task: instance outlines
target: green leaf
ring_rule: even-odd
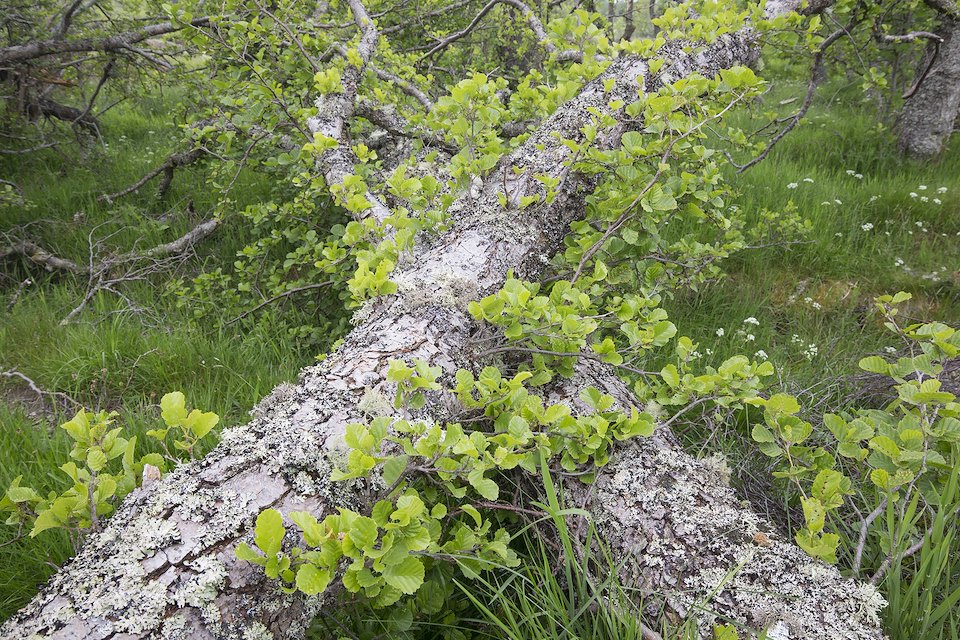
[[[265,557],[258,553],[245,542],[241,542],[236,546],[235,554],[238,559],[250,562],[259,563],[257,564],[265,562]]]
[[[272,509],[268,509],[261,512],[257,518],[255,530],[255,541],[258,547],[268,556],[272,556],[276,554],[280,551],[285,532],[282,516],[279,511]]]
[[[383,465],[383,477],[384,481],[388,486],[392,486],[400,477],[406,469],[409,459],[407,455],[398,455],[390,458],[385,461]]]
[[[107,456],[99,447],[95,447],[88,450],[86,460],[86,464],[92,471],[97,472],[101,471],[107,464]]]
[[[179,425],[187,416],[187,412],[185,406],[185,397],[183,393],[178,391],[165,394],[162,398],[160,403],[161,411],[161,417],[168,426],[172,426]]]
[[[476,508],[469,504],[464,504],[459,507],[463,512],[468,514],[475,522],[477,527],[481,527],[483,523],[482,517],[480,513]]]
[[[79,442],[86,442],[89,436],[89,415],[81,408],[73,419],[61,425],[61,428],[67,431],[73,440]]]
[[[671,388],[677,388],[680,383],[680,377],[676,367],[672,364],[668,364],[661,370],[660,375]]]
[[[210,412],[203,412],[195,409],[190,412],[185,425],[193,434],[198,440],[207,435],[219,421],[219,417],[216,413]]]
[[[483,476],[483,469],[475,469],[468,474],[468,481],[473,488],[481,495],[489,500],[493,501],[497,499],[499,495],[499,486],[492,480]]]
[[[774,395],[766,401],[766,409],[776,414],[783,414],[792,415],[796,413],[800,410],[800,405],[794,397],[786,394],[779,393]]]
[[[884,375],[888,375],[890,366],[884,359],[878,356],[870,356],[860,360],[858,364],[861,369],[870,372]]]
[[[296,574],[296,586],[302,592],[308,595],[315,595],[323,592],[331,581],[332,575],[330,571],[326,570],[322,570],[311,564],[305,564],[299,568]]]
[[[383,572],[383,577],[388,584],[398,589],[405,594],[409,595],[415,593],[423,583],[425,572],[423,562],[418,558],[413,556],[409,556],[399,563],[386,566]]]
[[[772,432],[766,427],[760,424],[754,424],[751,435],[754,441],[761,443],[775,443],[775,438]]]
[[[357,548],[364,549],[372,548],[376,542],[378,535],[378,528],[374,520],[365,516],[357,516],[349,530],[350,539]]]

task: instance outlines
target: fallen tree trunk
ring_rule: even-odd
[[[564,171],[570,152],[562,138],[579,139],[593,109],[613,115],[621,124],[605,132],[605,145],[615,145],[630,122],[621,111],[611,112],[610,101],[634,99],[637,91],[696,72],[708,76],[755,58],[751,33],[728,34],[692,55],[671,47],[669,61],[655,78],[647,78],[646,62],[635,57],[621,58],[540,126],[523,145],[501,160],[503,180],[489,180],[478,193],[462,197],[451,208],[451,229],[393,274],[399,293],[370,302],[357,316],[355,329],[324,363],[304,370],[298,384],[281,386],[261,403],[251,424],[224,432],[221,444],[205,459],[184,466],[132,494],[70,564],[54,576],[40,594],[2,628],[2,638],[293,638],[301,636],[312,616],[333,601],[334,587],[316,597],[284,594],[258,567],[235,558],[236,544],[250,537],[253,521],[261,509],[308,510],[320,518],[342,506],[362,511],[379,488],[377,478],[334,484],[329,473],[345,453],[343,434],[347,423],[365,420],[372,399],[391,395],[385,376],[390,358],[421,359],[442,368],[447,380],[459,367],[472,368],[471,336],[478,327],[465,308],[469,301],[498,290],[511,268],[519,278],[535,279],[543,267],[543,257],[558,250],[570,222],[581,217],[595,177]],[[717,585],[717,573],[735,569],[750,545],[744,537],[765,529],[758,517],[741,505],[730,490],[718,487],[714,470],[688,457],[665,435],[630,446],[598,483],[590,501],[609,543],[630,559],[623,578],[651,591],[667,590],[665,603],[680,614],[708,598]],[[723,616],[752,626],[794,625],[788,614],[795,611],[830,637],[880,638],[876,620],[868,615],[845,617],[845,611],[871,611],[874,596],[789,544],[777,542],[760,553],[720,590]],[[583,383],[614,391],[623,404],[634,403],[622,383],[607,368],[593,368],[569,381],[569,397],[575,398]],[[562,179],[551,204],[519,208],[520,199],[536,189],[538,173]],[[427,407],[431,420],[445,419],[444,399],[435,399]],[[753,589],[771,589],[759,597]]]

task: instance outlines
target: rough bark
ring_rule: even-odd
[[[646,594],[645,606],[654,621],[664,611],[681,619],[692,615],[709,638],[713,624],[735,621],[757,633],[767,629],[770,638],[882,639],[877,611],[885,604],[875,587],[842,578],[835,568],[811,558],[767,522],[746,508],[728,484],[729,471],[721,459],[696,460],[682,451],[669,430],[660,429],[651,437],[623,442],[591,487],[574,480],[565,483],[567,502],[590,511],[600,536],[620,564],[619,579]],[[613,396],[623,408],[637,404],[629,390],[607,365],[585,359],[578,364],[575,375],[553,400],[576,397],[576,390],[591,385]]]
[[[697,54],[687,54],[678,46],[664,54],[670,61],[656,77],[646,78],[646,63],[634,57],[622,58],[540,126],[523,145],[503,159],[479,193],[464,196],[451,207],[451,230],[433,241],[423,241],[416,257],[393,274],[399,293],[370,302],[355,318],[356,328],[324,363],[304,370],[298,384],[281,386],[262,402],[252,423],[224,432],[221,444],[204,460],[186,465],[128,497],[120,509],[28,606],[2,628],[2,637],[113,638],[250,638],[299,637],[313,614],[333,600],[333,590],[313,598],[284,594],[255,567],[234,558],[236,543],[250,536],[253,519],[262,509],[309,510],[321,518],[338,507],[362,509],[382,483],[377,479],[331,484],[329,474],[345,450],[342,437],[346,425],[387,404],[391,394],[385,379],[389,358],[424,359],[450,376],[460,367],[473,367],[471,337],[478,327],[464,309],[469,301],[499,289],[509,268],[522,278],[537,278],[545,258],[559,247],[569,223],[583,214],[584,196],[592,190],[594,177],[564,171],[563,162],[570,152],[560,139],[578,139],[592,109],[608,112],[611,100],[631,101],[637,91],[696,72],[709,76],[754,57],[751,33],[729,34]],[[727,490],[715,487],[717,477],[710,467],[687,457],[666,436],[633,445],[600,481],[592,505],[610,542],[630,559],[624,577],[646,587],[675,586],[684,591],[670,596],[680,609],[709,596],[717,571],[731,569],[748,545],[742,537],[763,524]],[[756,621],[760,611],[769,613],[771,623],[783,620],[795,605],[793,593],[804,588],[802,613],[827,621],[854,607],[869,611],[874,595],[859,597],[857,584],[842,581],[835,569],[813,562],[788,543],[777,543],[750,568],[757,579],[727,584],[722,613],[747,624]],[[520,210],[519,199],[537,189],[536,174],[563,177],[554,202]],[[628,393],[608,369],[596,369],[571,383],[569,398],[585,383],[615,390],[622,403],[632,403]],[[880,638],[874,619],[832,621],[835,637]],[[605,133],[605,144],[615,145],[628,123],[621,111],[612,113],[622,124]],[[446,399],[433,398],[427,409],[432,420],[447,418]],[[757,596],[750,589],[782,585],[790,587]],[[604,92],[605,79],[614,79],[613,89]],[[508,206],[498,203],[504,189]]]
[[[906,100],[899,117],[899,149],[903,154],[922,159],[934,158],[942,153],[954,129],[954,124],[960,112],[960,17],[945,16],[936,34],[944,38],[942,43],[931,43],[926,58],[922,60],[918,69],[915,92]],[[930,56],[934,56],[931,66]]]

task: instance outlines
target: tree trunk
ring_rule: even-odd
[[[903,154],[922,159],[934,158],[943,151],[954,129],[954,124],[960,112],[960,17],[944,16],[941,26],[936,33],[944,38],[939,45],[931,44],[918,70],[915,91],[905,102],[899,118],[899,149]],[[931,56],[935,56],[931,65]]]
[[[459,367],[473,368],[471,336],[478,327],[465,309],[469,301],[498,290],[511,268],[520,278],[537,278],[545,257],[558,249],[570,222],[580,217],[596,177],[563,171],[570,150],[559,141],[579,138],[592,110],[609,113],[622,124],[603,133],[603,144],[614,146],[631,122],[622,111],[611,112],[609,105],[618,99],[629,103],[647,77],[647,64],[633,56],[620,59],[547,120],[525,143],[503,159],[478,194],[462,196],[451,208],[451,229],[393,274],[399,293],[370,302],[356,317],[356,328],[324,363],[305,369],[297,385],[281,385],[259,405],[251,424],[226,431],[219,446],[207,458],[178,468],[160,480],[131,494],[99,534],[92,535],[75,559],[51,579],[38,596],[2,628],[2,638],[49,637],[79,639],[132,638],[297,638],[320,608],[331,605],[335,587],[316,597],[283,594],[258,568],[235,559],[236,544],[250,539],[253,520],[262,509],[309,510],[320,518],[341,506],[362,510],[383,486],[379,478],[331,484],[330,471],[344,454],[343,434],[347,423],[367,420],[364,409],[384,404],[380,399],[392,395],[385,379],[389,358],[422,359],[442,368],[447,381]],[[789,543],[776,541],[768,548],[753,548],[750,535],[770,528],[719,485],[712,468],[685,455],[666,433],[628,445],[591,491],[578,488],[596,514],[608,542],[625,557],[624,580],[649,590],[666,591],[666,606],[680,614],[708,600],[724,573],[736,570],[714,603],[726,617],[755,627],[784,622],[798,632],[813,624],[828,637],[881,638],[873,612],[876,598],[872,590],[841,578],[835,569],[809,559]],[[715,44],[690,54],[673,45],[663,55],[670,60],[649,83],[671,82],[695,71],[711,78],[721,69],[755,59],[751,31],[722,36]],[[622,405],[636,402],[608,368],[582,366],[580,375],[567,382],[563,396],[574,399],[584,383],[615,391]],[[536,191],[538,173],[562,178],[553,203],[519,209],[520,197]],[[448,398],[433,397],[421,416],[440,421],[449,416]],[[498,203],[504,190],[508,206]]]

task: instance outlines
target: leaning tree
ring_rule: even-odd
[[[293,166],[292,179],[302,193],[287,208],[310,207],[324,193],[348,216],[307,258],[318,275],[337,274],[355,305],[352,329],[330,356],[260,402],[251,423],[228,431],[209,456],[143,482],[29,605],[2,626],[4,638],[215,638],[300,637],[316,613],[333,606],[340,591],[362,592],[383,607],[412,596],[430,576],[514,561],[496,512],[537,513],[556,481],[564,501],[581,549],[595,530],[615,557],[619,580],[640,590],[648,613],[692,621],[705,637],[719,619],[774,637],[880,638],[877,592],[807,554],[737,498],[719,465],[686,455],[669,431],[674,416],[697,409],[721,410],[756,397],[769,365],[735,357],[716,369],[698,370],[689,340],[677,341],[678,362],[655,375],[641,369],[648,352],[669,343],[677,331],[658,304],[664,288],[708,276],[715,260],[745,244],[744,230],[726,203],[717,154],[706,136],[737,105],[756,96],[763,85],[751,70],[762,34],[806,33],[793,2],[739,11],[710,3],[666,11],[657,40],[613,43],[584,11],[545,26],[534,10],[518,0],[494,0],[463,19],[423,6],[423,26],[352,0],[344,7],[225,2],[225,12],[198,35],[234,56],[224,85],[260,82],[256,101],[228,95],[217,107],[224,118],[204,125],[221,140],[262,138],[279,148],[273,166]],[[497,46],[474,35],[498,18],[516,45],[494,50],[495,69],[461,78],[436,56],[447,53],[462,67],[476,66],[477,49]],[[812,529],[797,538],[809,552],[823,555],[824,537]],[[438,35],[428,28],[434,19],[461,25]],[[171,8],[182,25],[195,20],[184,4]],[[285,536],[281,518],[297,522],[301,533]],[[506,498],[507,477],[524,490]]]

